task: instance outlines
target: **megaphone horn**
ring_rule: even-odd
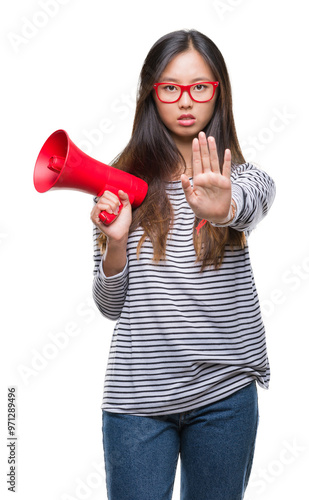
[[[33,179],[36,190],[41,193],[54,189],[70,189],[79,190],[95,196],[101,196],[106,190],[118,195],[118,190],[122,190],[128,194],[130,202],[133,208],[137,208],[144,200],[147,193],[148,187],[147,183],[141,179],[128,173],[102,163],[92,158],[79,149],[70,139],[67,133],[63,130],[56,130],[45,142],[38,156],[35,166]],[[101,221],[107,226],[114,221],[117,216],[103,211],[99,216]],[[118,215],[122,207],[120,203]]]

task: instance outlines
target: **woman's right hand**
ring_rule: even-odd
[[[128,236],[130,226],[132,222],[132,209],[128,195],[121,190],[118,193],[119,198],[114,194],[109,191],[105,191],[91,211],[90,218],[97,228],[106,235],[109,240],[120,241]],[[121,202],[123,206],[117,218],[109,225],[103,224],[98,215],[103,211],[117,215],[119,210],[120,202]]]

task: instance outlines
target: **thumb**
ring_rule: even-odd
[[[130,204],[130,202],[128,194],[121,190],[118,191],[118,196],[124,208]]]
[[[186,174],[182,174],[181,177],[182,187],[184,191],[186,197],[190,196],[192,194],[193,190],[193,189],[191,185],[190,181]]]

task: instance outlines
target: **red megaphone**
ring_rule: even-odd
[[[56,130],[45,142],[38,156],[34,170],[34,185],[37,191],[42,193],[52,189],[70,189],[79,190],[97,196],[101,196],[106,190],[118,195],[118,190],[122,190],[128,194],[130,202],[133,208],[138,207],[143,201],[147,193],[148,187],[147,183],[139,178],[110,166],[104,164],[92,158],[80,150],[70,139],[67,133],[63,130]],[[102,211],[99,216],[102,222],[106,225],[110,224],[118,216]],[[123,205],[120,203],[119,213]]]

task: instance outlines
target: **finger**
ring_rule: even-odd
[[[119,213],[120,200],[116,195],[106,190],[103,195],[99,199],[99,200],[93,208],[91,212],[90,217],[92,221],[100,230],[102,232],[106,234],[105,230],[106,226],[100,219],[100,214],[103,212],[117,216]]]
[[[181,177],[182,187],[186,197],[190,197],[193,191],[190,181],[186,174],[182,174]]]
[[[216,173],[220,173],[220,169],[218,156],[217,152],[216,143],[214,137],[208,137],[209,154],[210,158],[211,170]]]
[[[129,195],[123,191],[121,190],[119,190],[118,195],[121,202],[123,206],[126,206],[131,203],[130,202]]]
[[[100,198],[97,205],[99,210],[101,211],[105,211],[109,213],[118,214],[119,211],[120,201],[119,197],[116,194],[109,191],[104,191],[103,195]]]
[[[228,148],[227,150],[226,148],[224,156],[224,160],[222,172],[222,175],[227,178],[230,179],[231,173],[231,152]]]
[[[110,202],[114,203],[118,201],[118,196],[115,194],[109,191],[104,191],[103,195],[100,197],[99,201],[105,202],[106,201],[112,201]]]
[[[111,204],[105,203],[102,203],[98,204],[96,209],[95,212],[95,216],[98,220],[100,212],[104,211],[110,214],[115,214],[115,216],[118,212],[118,207],[110,205]]]
[[[98,218],[99,219],[93,219],[91,216],[91,219],[93,223],[102,233],[106,234],[105,230],[107,226],[104,225],[102,221]]]
[[[208,172],[211,170],[209,152],[206,136],[204,132],[200,132],[199,137],[199,141],[201,157],[203,172]]]
[[[104,226],[99,217],[99,215],[101,212],[101,210],[98,210],[97,207],[94,207],[91,212],[90,217],[90,218],[94,225],[96,225],[100,230],[104,232],[103,230]]]
[[[193,176],[195,176],[201,173],[203,173],[203,170],[201,156],[199,141],[196,137],[192,143],[192,160],[193,172]]]
[[[108,213],[112,213],[117,214],[119,209],[120,201],[118,197],[116,195],[114,198],[110,199],[107,197],[102,196],[96,206],[99,214],[102,211],[107,211]]]

